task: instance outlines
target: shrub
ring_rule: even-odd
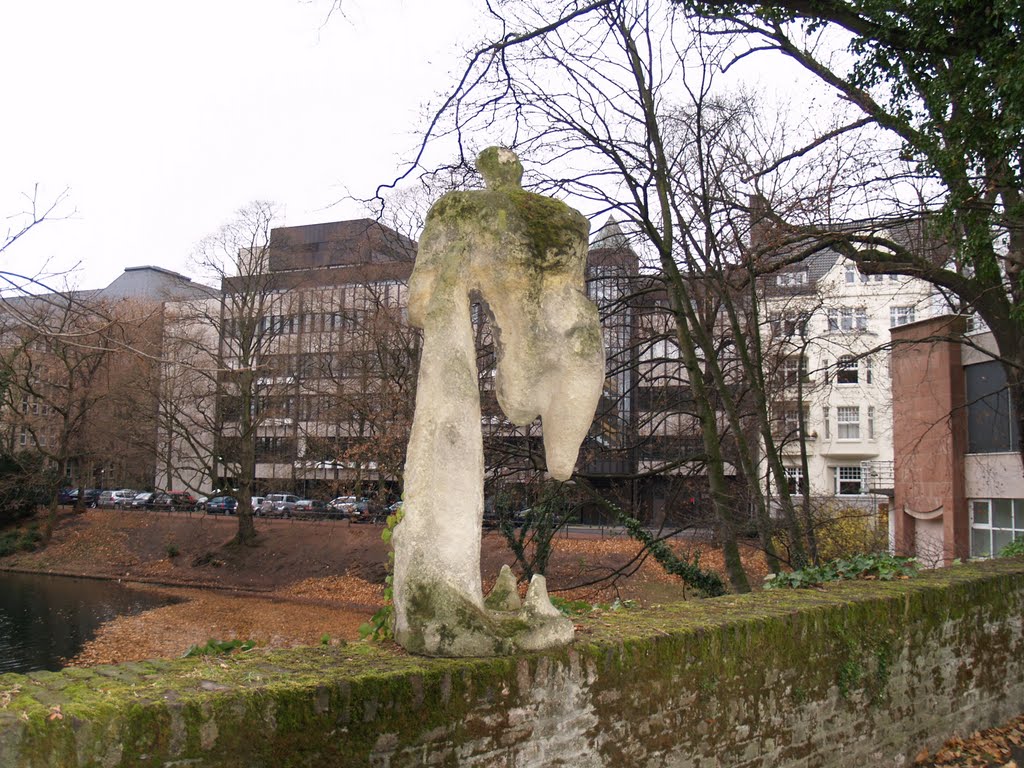
[[[168,558],[172,559],[176,557],[181,553],[177,545],[173,543],[169,543],[166,547],[166,553]]]
[[[1017,537],[1002,549],[999,554],[1000,557],[1017,557],[1024,556],[1024,537]]]
[[[832,498],[820,499],[811,499],[811,525],[817,546],[819,562],[853,557],[860,554],[883,551],[888,548],[888,516],[877,509],[845,505]],[[773,533],[773,541],[777,550],[784,559],[792,559],[786,556],[792,551],[787,531],[780,527]],[[801,500],[795,499],[798,506]],[[801,515],[799,507],[797,513]]]
[[[848,559],[833,560],[820,566],[811,566],[790,572],[768,575],[765,579],[764,589],[816,587],[828,582],[857,579],[884,581],[909,578],[916,573],[917,563],[913,558],[893,556],[886,553],[875,553],[858,555]]]
[[[201,656],[224,655],[239,651],[244,652],[252,649],[256,646],[255,642],[251,640],[243,641],[239,640],[219,641],[212,638],[203,646],[193,645],[183,654],[183,658]]]
[[[17,529],[8,531],[0,535],[0,557],[8,556],[19,551],[34,551],[43,538],[37,526],[33,526],[26,530]]]

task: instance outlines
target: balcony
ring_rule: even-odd
[[[866,493],[892,495],[894,487],[894,461],[861,461],[863,483]]]
[[[816,452],[822,456],[845,459],[857,459],[864,460],[873,458],[880,454],[880,449],[877,440],[863,439],[838,439],[834,437],[819,441]]]

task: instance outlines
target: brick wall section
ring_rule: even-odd
[[[589,619],[575,646],[562,652],[489,660],[428,660],[365,644],[202,660],[181,660],[0,677],[0,766],[204,767],[353,766],[506,766],[647,766],[769,768],[909,766],[921,747],[935,748],[948,736],[1003,722],[1024,708],[1024,560],[999,560],[931,572],[906,582],[841,584],[824,590],[763,592],[640,611],[610,612]]]
[[[896,547],[903,554],[927,554],[915,552],[915,526],[920,525],[905,509],[920,513],[942,507],[942,558],[947,564],[955,558],[969,558],[969,522],[965,490],[964,460],[966,449],[965,383],[961,357],[962,318],[946,316],[926,320],[892,329],[891,377],[893,398],[893,432],[895,471],[894,506]]]

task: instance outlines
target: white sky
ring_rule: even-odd
[[[392,181],[416,146],[426,104],[451,86],[462,65],[462,52],[481,36],[481,0],[343,0],[347,15],[327,17],[332,0],[179,0],[173,4],[129,0],[8,0],[0,5],[0,89],[5,109],[0,117],[0,218],[21,212],[36,183],[41,203],[68,189],[61,219],[40,226],[0,256],[0,269],[28,274],[76,268],[70,282],[82,288],[104,287],[128,266],[155,265],[188,274],[192,247],[252,199],[280,203],[288,225],[356,218],[368,214],[358,203],[338,202],[348,194],[369,198],[378,184]],[[761,59],[756,66],[784,88],[796,76]]]
[[[377,184],[391,180],[416,143],[424,105],[449,84],[463,48],[480,30],[468,21],[473,0],[345,0],[346,17],[328,15],[330,0],[182,0],[171,4],[122,0],[36,0],[0,3],[0,91],[4,106],[0,122],[0,217],[25,210],[24,196],[38,183],[42,202],[68,187],[67,219],[42,225],[4,253],[0,268],[32,274],[49,261],[52,270],[80,265],[72,282],[84,288],[103,287],[129,266],[150,264],[188,273],[188,256],[198,240],[232,217],[234,211],[255,198],[281,203],[289,225],[366,216],[356,203],[331,205],[349,193],[368,198]]]

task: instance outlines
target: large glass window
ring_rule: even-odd
[[[835,476],[835,491],[837,495],[862,495],[862,468],[858,465],[852,466],[838,466],[834,468]]]
[[[837,437],[841,440],[852,440],[860,438],[860,431],[859,406],[839,406],[837,409]]]
[[[807,363],[805,355],[793,355],[783,359],[782,364],[782,384],[787,387],[792,387],[797,386],[798,382],[802,380],[806,382],[808,380],[807,369]]]
[[[965,391],[967,406],[968,436],[968,453],[1016,452],[1019,441],[1018,431],[1002,365],[995,360],[965,367]]]
[[[896,327],[915,322],[915,308],[912,306],[894,306],[890,308],[890,327]]]
[[[828,330],[834,332],[842,332],[863,331],[867,329],[867,315],[866,308],[843,307],[827,309]]]
[[[801,495],[806,493],[806,481],[804,477],[802,467],[784,467],[785,471],[788,489],[790,495]]]
[[[806,285],[808,281],[808,271],[796,271],[794,272],[784,272],[776,275],[776,284],[781,287],[792,287]]]
[[[857,384],[859,380],[858,360],[852,355],[843,355],[838,360],[837,364],[836,383],[840,385]]]
[[[1008,544],[1016,538],[1024,537],[1024,499],[982,499],[970,501],[971,523],[971,557],[996,556]]]

